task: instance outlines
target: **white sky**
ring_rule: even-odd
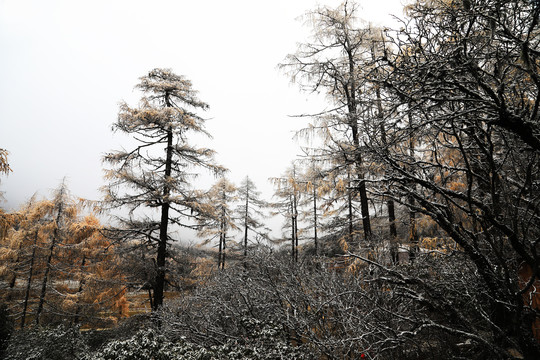
[[[133,89],[139,78],[155,67],[169,68],[191,80],[201,99],[210,105],[210,110],[202,115],[208,118],[207,129],[215,138],[204,145],[218,151],[217,161],[230,169],[229,179],[238,184],[248,174],[269,200],[273,189],[267,179],[281,174],[300,151],[292,137],[307,121],[287,116],[323,110],[326,105],[322,99],[303,94],[275,66],[296,49],[296,43],[308,41],[309,29],[296,19],[319,4],[337,6],[342,0],[205,0],[159,0],[145,1],[123,0],[34,0],[0,0],[0,147],[8,150],[13,173],[0,179],[0,188],[7,202],[0,206],[9,209],[17,208],[35,193],[46,196],[65,178],[73,195],[91,199],[99,199],[98,188],[104,184],[101,159],[104,153],[126,144],[125,137],[110,132],[118,111],[118,102],[124,100],[135,106],[141,95]],[[357,0],[362,9],[361,18],[375,23],[390,24],[390,13],[402,16],[400,0]]]

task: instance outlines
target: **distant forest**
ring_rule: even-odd
[[[203,115],[207,107],[188,78],[170,69],[154,68],[138,80],[139,104],[121,103],[113,130],[133,138],[129,144],[120,144],[103,156],[106,184],[98,201],[76,198],[62,182],[50,198],[32,198],[17,211],[0,211],[0,358],[7,359],[455,359],[540,359],[540,2],[536,0],[416,0],[407,5],[397,28],[377,27],[360,21],[359,5],[347,0],[336,8],[319,6],[305,15],[312,34],[277,66],[301,91],[326,95],[325,111],[305,116],[310,125],[297,131],[297,138],[317,139],[301,149],[303,154],[271,179],[275,191],[272,199],[264,199],[249,175],[239,185],[228,180],[228,170],[216,162],[214,150],[193,145],[193,137],[208,136]],[[0,149],[0,177],[11,173],[9,149]],[[283,219],[282,236],[271,236],[267,220],[276,215]],[[206,189],[197,188],[197,175],[205,172],[215,176],[215,184]],[[188,246],[181,237],[184,228],[196,233],[200,242]]]

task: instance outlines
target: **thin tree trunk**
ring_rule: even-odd
[[[58,236],[58,232],[60,225],[61,216],[63,211],[63,199],[59,196],[60,200],[58,204],[58,211],[56,219],[56,226],[53,231],[53,235],[51,240],[51,244],[49,248],[49,252],[46,263],[45,271],[42,284],[39,300],[38,307],[36,313],[36,325],[39,325],[40,317],[43,309],[47,288],[52,259],[54,251]]]
[[[152,288],[150,287],[148,287],[148,293],[150,304],[151,309],[154,309],[153,301]]]
[[[387,197],[387,208],[389,224],[390,242],[390,253],[391,259],[393,264],[397,264],[399,260],[398,258],[397,241],[397,230],[396,226],[395,205],[393,199]],[[388,153],[388,146],[386,129],[384,123],[384,114],[382,104],[382,100],[381,96],[380,87],[376,84],[376,93],[377,115],[379,121],[379,125],[381,134],[381,139],[383,144],[384,150],[384,154],[387,155]],[[372,55],[374,59],[375,57],[374,50],[372,48]],[[385,173],[388,174],[388,169],[385,169]]]
[[[297,207],[297,203],[296,190],[294,190],[293,201],[293,218],[294,240],[293,240],[295,245],[294,249],[295,249],[294,257],[294,261],[298,263],[298,254],[299,250],[298,248],[299,244],[298,233],[298,227],[297,220],[298,216]]]
[[[419,240],[417,231],[416,216],[416,211],[412,210],[415,203],[414,197],[410,194],[408,198],[409,210],[409,227],[408,242],[410,247],[409,252],[409,260],[411,263],[415,260],[418,249],[418,244]],[[412,161],[414,159],[414,139],[412,133],[412,116],[410,111],[408,112],[409,130],[409,155]],[[415,184],[411,184],[411,186],[415,186]]]
[[[47,258],[45,272],[43,278],[41,290],[39,300],[38,307],[36,313],[36,325],[39,325],[40,317],[43,309],[46,293],[48,282],[49,273],[50,271],[53,254],[56,243],[56,239],[54,236],[49,247],[49,254]]]
[[[21,329],[23,329],[25,325],[25,320],[28,306],[29,294],[30,296],[32,278],[36,252],[38,235],[38,231],[36,231],[34,241],[29,271],[25,293],[25,298],[24,298],[22,315],[21,320]]]
[[[244,258],[247,258],[248,238],[248,222],[249,202],[249,188],[247,189],[246,198],[245,208],[244,227]]]
[[[349,242],[352,244],[354,232],[353,214],[352,195],[351,176],[350,169],[351,168],[347,167],[348,185],[347,189],[348,189],[347,193],[348,209],[348,230]]]
[[[77,299],[77,306],[76,313],[74,319],[74,324],[78,324],[80,319],[79,315],[80,313],[81,307],[79,304],[79,299]],[[84,278],[82,275],[81,278],[79,282],[79,287],[77,293],[77,294],[81,294],[82,293],[85,282]],[[81,271],[84,271],[84,267],[86,262],[86,258],[83,254],[83,258],[81,262]]]
[[[384,147],[384,153],[387,154],[388,152],[388,147],[386,130],[384,124],[384,116],[381,96],[380,89],[377,85],[376,90],[377,116],[378,117],[382,143]],[[397,237],[397,231],[395,221],[395,209],[394,202],[391,198],[387,198],[387,208],[388,214],[390,235],[393,239]]]
[[[294,263],[295,257],[295,233],[294,220],[294,216],[291,216],[291,258]],[[291,206],[292,208],[292,203]]]
[[[313,204],[314,224],[314,239],[315,255],[318,256],[319,252],[318,236],[317,231],[317,219],[318,221],[317,214],[317,195],[316,188],[317,187],[313,186]]]
[[[223,191],[222,196],[222,203],[223,203],[221,224],[222,228],[223,240],[223,244],[222,265],[222,269],[226,268],[225,267],[226,248],[226,244],[227,226],[228,226],[227,221],[227,214],[226,203],[227,199],[226,195],[226,191],[225,184],[222,190]]]
[[[9,285],[10,289],[14,288],[16,284],[17,276],[18,271],[19,273],[20,267],[20,263],[19,265],[20,259],[20,250],[21,252],[23,242],[21,240],[21,244],[20,242],[19,247],[16,260],[15,261],[16,266],[13,272],[13,276],[11,280]],[[11,297],[11,292],[8,298],[8,299],[8,301]]]
[[[223,237],[221,231],[220,233],[218,251],[218,269],[221,269],[222,261],[223,243]]]
[[[223,236],[223,245],[222,262],[222,270],[226,269],[225,268],[226,254],[226,232]]]
[[[224,207],[223,206],[222,211],[220,223],[220,238],[219,253],[219,257],[218,268],[222,269],[222,271],[225,267],[225,261],[226,239],[226,212]]]

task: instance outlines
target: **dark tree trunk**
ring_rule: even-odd
[[[21,319],[21,329],[23,329],[25,325],[25,321],[28,305],[29,295],[30,295],[32,279],[33,275],[33,271],[35,259],[37,244],[38,235],[38,231],[36,231],[35,236],[31,259],[30,262],[29,272],[28,276],[26,289],[25,292],[25,296],[23,304],[23,309]]]
[[[347,167],[348,185],[347,193],[348,209],[348,242],[352,244],[354,232],[353,213],[352,196],[353,198],[352,189],[351,176],[349,167]]]
[[[170,127],[167,132],[167,144],[165,170],[165,183],[163,191],[163,203],[161,207],[161,215],[159,239],[157,253],[156,265],[157,267],[154,292],[153,310],[156,311],[163,305],[165,281],[166,269],[166,259],[168,235],[169,213],[170,206],[169,201],[170,189],[167,182],[172,172],[173,137],[173,133]]]
[[[20,268],[20,251],[22,247],[22,240],[21,243],[19,245],[18,253],[17,257],[15,261],[15,268],[13,272],[13,276],[9,284],[10,289],[12,289],[15,287],[17,278],[17,273],[19,272]],[[11,296],[11,292],[10,295],[8,298],[9,300]]]
[[[361,151],[358,125],[357,104],[357,93],[355,77],[356,67],[353,51],[350,47],[349,40],[347,37],[345,45],[348,57],[349,67],[349,80],[344,89],[346,94],[348,113],[349,111],[349,125],[351,129],[354,148],[354,157],[357,173],[358,189],[360,200],[364,238],[366,242],[370,240],[372,235],[370,220],[369,207],[367,192],[364,173],[362,168],[363,162]]]
[[[292,221],[293,233],[293,239],[294,251],[293,255],[294,259],[294,262],[298,262],[298,246],[299,244],[298,233],[297,216],[298,218],[297,207],[297,203],[296,190],[294,190],[293,201],[292,205],[293,211]]]
[[[316,188],[317,187],[313,186],[313,206],[314,226],[314,241],[315,255],[318,256],[319,252],[318,236],[317,231],[317,220],[318,222],[317,213],[317,195]]]
[[[79,305],[79,300],[77,300],[77,306],[76,313],[74,319],[74,324],[78,324],[80,320],[80,317],[81,305]],[[81,294],[84,288],[85,281],[83,276],[80,280],[79,283],[79,287],[77,293],[77,294]],[[81,262],[81,271],[84,271],[84,267],[86,263],[86,258],[83,254],[83,258]]]
[[[244,225],[244,258],[247,258],[248,240],[248,221],[249,201],[249,192],[248,195],[246,197],[245,212]]]
[[[408,196],[409,212],[409,232],[408,236],[409,250],[409,261],[414,262],[418,248],[418,244],[419,240],[417,231],[416,216],[416,212],[413,208],[415,201],[413,196]],[[411,159],[414,159],[414,153],[415,149],[414,142],[414,138],[412,132],[412,116],[410,110],[407,115],[408,115],[408,119],[410,131],[409,136],[409,155]],[[412,183],[409,185],[412,187],[416,186],[416,184]]]
[[[397,230],[396,226],[395,205],[393,199],[387,197],[387,208],[389,224],[390,241],[390,254],[393,265],[399,262],[398,256],[397,241]],[[376,95],[377,113],[377,117],[379,121],[379,124],[381,139],[384,148],[383,150],[385,155],[387,155],[389,151],[388,146],[386,128],[384,124],[384,113],[383,111],[381,94],[379,86],[376,85]],[[372,50],[372,55],[375,60],[374,50]],[[388,169],[386,169],[386,173],[388,174]]]

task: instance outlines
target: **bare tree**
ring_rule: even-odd
[[[396,148],[380,156],[392,170],[387,179],[393,184],[392,196],[412,210],[410,214],[421,213],[430,217],[468,256],[485,290],[484,315],[490,326],[491,339],[470,337],[471,341],[487,341],[509,358],[536,358],[540,356],[540,348],[532,328],[539,322],[539,311],[530,290],[537,285],[540,273],[539,265],[540,207],[539,190],[540,124],[540,31],[539,22],[540,8],[536,2],[475,0],[471,1],[417,1],[408,7],[408,18],[402,22],[402,30],[390,36],[397,52],[394,56],[381,56],[380,61],[387,66],[386,88],[395,94],[397,114],[390,124],[393,140],[406,144],[407,139],[415,138],[417,146]]]

